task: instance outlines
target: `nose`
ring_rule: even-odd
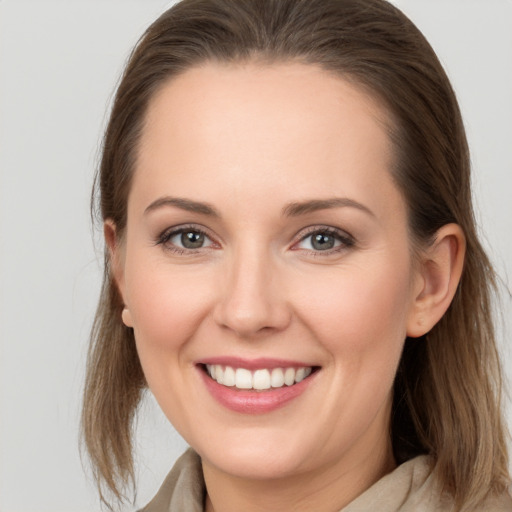
[[[239,337],[250,338],[266,333],[283,331],[289,324],[292,316],[291,308],[286,299],[286,293],[282,273],[272,257],[260,251],[252,250],[247,250],[236,253],[226,266],[227,270],[222,274],[218,300],[214,312],[214,317],[217,324],[236,333]]]

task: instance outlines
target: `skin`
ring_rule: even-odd
[[[122,321],[134,329],[137,348],[147,381],[166,416],[202,458],[207,491],[206,511],[339,510],[395,466],[389,435],[392,385],[406,335],[418,336],[428,331],[444,313],[455,291],[462,267],[465,240],[457,225],[444,226],[435,243],[418,261],[412,258],[404,199],[391,177],[393,150],[385,128],[386,110],[373,99],[350,83],[315,67],[300,64],[209,64],[189,70],[164,85],[149,105],[129,200],[127,230],[121,235],[108,220],[104,232],[111,251],[115,277],[126,306]],[[206,388],[195,363],[200,359],[218,356],[291,359],[320,367],[304,393],[276,411],[252,416],[229,410],[215,401]],[[161,233],[182,226],[207,233],[204,247],[194,250],[180,248],[180,235],[163,241]],[[283,211],[292,203],[345,197],[363,207],[350,204],[285,215]],[[316,250],[311,244],[311,226],[318,231],[335,228],[342,236],[331,251]],[[218,215],[188,210],[176,204],[149,205],[169,196],[209,204]]]

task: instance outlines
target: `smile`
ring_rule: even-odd
[[[321,367],[309,365],[295,361],[261,358],[254,360],[249,360],[233,357],[214,357],[207,360],[197,361],[195,365],[209,395],[221,406],[235,412],[245,414],[262,414],[269,413],[299,399],[312,384],[320,372]]]
[[[237,368],[230,366],[224,366],[217,364],[206,364],[205,367],[209,376],[219,384],[228,387],[233,387],[242,390],[256,390],[261,391],[273,388],[281,388],[285,386],[291,386],[302,381],[312,373],[313,367],[298,367],[300,368],[289,367],[285,368],[259,369],[252,371],[246,368]]]

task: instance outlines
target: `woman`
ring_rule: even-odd
[[[99,483],[121,499],[123,487],[132,478],[131,423],[144,388],[149,387],[164,412],[192,449],[181,458],[146,511],[316,510],[352,512],[366,510],[512,510],[503,419],[499,403],[500,374],[491,316],[494,272],[476,236],[471,200],[468,151],[459,109],[450,84],[430,46],[407,18],[384,0],[184,0],[162,15],[148,30],[134,50],[119,86],[104,141],[98,195],[106,242],[105,277],[90,349],[83,413],[83,434]]]

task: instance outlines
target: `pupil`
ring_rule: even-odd
[[[333,237],[322,233],[318,233],[312,237],[312,245],[315,249],[320,250],[326,250],[330,249],[334,247],[334,242],[335,242]]]
[[[204,234],[196,232],[184,232],[181,236],[181,240],[183,247],[189,249],[193,249],[202,247],[204,240]]]

